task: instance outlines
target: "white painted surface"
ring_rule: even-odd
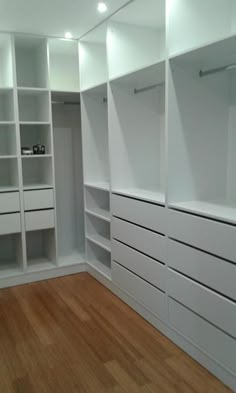
[[[20,211],[20,207],[19,194],[18,192],[15,192],[11,193],[4,193],[0,194],[0,214]]]
[[[8,214],[0,215],[0,235],[20,233],[21,231],[21,226],[20,213],[16,213],[12,214]]]
[[[24,194],[24,208],[26,211],[29,210],[34,210],[47,209],[54,208],[54,192],[51,188],[51,190],[43,190],[25,191]]]
[[[54,210],[43,210],[41,211],[27,212],[25,213],[25,217],[26,231],[35,231],[44,229],[55,228]]]

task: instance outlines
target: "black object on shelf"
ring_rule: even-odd
[[[45,150],[46,150],[44,145],[38,144],[36,145],[34,145],[33,148],[33,154],[36,155],[43,155],[45,154]]]

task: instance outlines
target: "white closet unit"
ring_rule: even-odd
[[[13,88],[13,71],[12,52],[12,40],[10,35],[8,34],[0,34],[0,90],[5,89]]]
[[[15,119],[14,114],[14,108],[13,89],[11,88],[0,88],[0,124],[4,124],[13,123]]]

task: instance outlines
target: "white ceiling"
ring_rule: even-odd
[[[50,36],[63,37],[66,31],[69,31],[73,34],[74,38],[78,38],[124,5],[130,0],[106,0],[108,7],[108,12],[104,14],[99,14],[96,9],[98,0],[0,0],[0,27],[1,31],[6,31],[30,33]]]

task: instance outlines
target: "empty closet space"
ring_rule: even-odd
[[[14,104],[13,89],[11,88],[0,88],[0,124],[3,123],[13,123],[15,120]]]
[[[56,250],[55,237],[55,233],[54,229],[41,229],[39,230],[32,230],[26,232],[26,240],[27,262],[27,271],[30,272],[36,271],[44,269],[51,268],[56,264]]]
[[[86,214],[94,216],[109,222],[110,220],[110,195],[108,191],[106,190],[90,187],[85,187],[85,210]]]
[[[233,65],[236,61],[234,48],[236,42],[234,37],[219,42],[174,58],[170,62],[169,104],[171,109],[171,115],[169,119],[169,202],[171,207],[234,223],[236,222],[236,203],[235,170],[236,159],[235,150],[236,137],[235,130],[236,108],[235,104],[236,92],[236,76]]]
[[[0,124],[0,159],[4,157],[13,157],[17,155],[16,134],[16,126],[14,125],[4,124]]]
[[[12,275],[23,272],[23,263],[22,244],[21,233],[12,234],[4,235],[0,236],[0,248],[1,252],[0,257],[0,272],[1,276]],[[0,220],[1,223],[1,217]]]

